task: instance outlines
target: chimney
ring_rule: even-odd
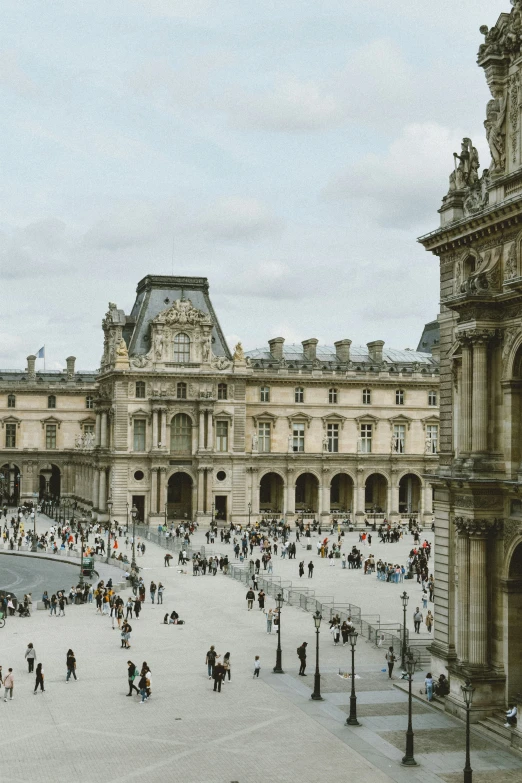
[[[283,359],[284,337],[277,337],[268,341],[269,349],[274,359],[279,361]]]
[[[72,356],[66,358],[67,368],[67,378],[72,380],[74,378],[76,357]]]
[[[311,338],[302,342],[303,350],[306,361],[310,362],[314,362],[316,359],[316,348],[319,340],[315,338]]]
[[[30,354],[27,358],[27,374],[29,379],[34,380],[36,376],[35,369],[36,356]]]
[[[344,339],[334,343],[336,350],[336,354],[340,362],[345,363],[350,363],[350,347],[352,341],[348,339]]]
[[[371,361],[377,364],[381,364],[383,360],[383,351],[384,341],[380,340],[378,340],[371,342],[367,343],[367,346]]]

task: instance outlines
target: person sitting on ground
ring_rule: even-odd
[[[441,674],[438,679],[435,691],[437,696],[443,697],[449,694],[450,690],[448,681],[444,674]]]
[[[184,622],[179,619],[179,615],[175,610],[170,614],[169,624],[181,624]]]

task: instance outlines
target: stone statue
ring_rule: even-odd
[[[449,192],[463,189],[470,184],[471,168],[472,155],[474,150],[470,138],[463,138],[461,145],[461,152],[460,156],[457,152],[453,152],[454,162],[454,170],[451,174],[449,180]],[[478,154],[475,149],[476,157],[476,161],[475,166],[478,162]],[[459,161],[457,165],[457,160]]]
[[[207,363],[210,361],[211,351],[211,340],[210,335],[203,340],[202,345],[202,356],[203,362]]]
[[[121,338],[117,347],[116,352],[117,356],[125,358],[128,358],[128,353],[126,344],[124,339],[122,338]]]
[[[432,454],[433,452],[432,442],[432,438],[428,435],[427,434],[425,441],[425,453],[428,454]]]
[[[252,452],[258,452],[258,436],[255,432],[252,436]]]
[[[328,436],[325,434],[322,441],[323,452],[328,452],[329,450],[329,445]]]
[[[513,243],[511,247],[505,264],[504,275],[504,280],[510,280],[516,277],[517,272],[516,243]]]
[[[293,448],[293,437],[294,436],[290,435],[288,437],[288,451],[289,453],[293,453],[294,449]]]
[[[75,438],[75,448],[80,450],[82,441],[82,437],[81,435],[77,435]]]
[[[391,439],[391,452],[393,453],[397,453],[398,451],[398,439],[395,434],[392,434]]]
[[[241,342],[238,342],[235,348],[235,351],[233,357],[234,361],[244,361],[245,358],[244,353]]]
[[[154,339],[154,346],[155,356],[157,359],[161,359],[163,354],[163,347],[164,343],[163,338],[163,334],[160,332],[156,332]]]
[[[462,280],[462,264],[460,260],[456,263],[454,276],[455,284],[454,282],[455,288],[455,292],[457,295],[460,291],[460,288]]]
[[[486,112],[486,118],[484,125],[486,131],[486,135],[492,158],[492,164],[490,167],[490,173],[496,173],[503,172],[505,168],[505,136],[503,129],[506,112],[507,96],[500,90],[498,89],[493,92],[493,98],[488,102]]]

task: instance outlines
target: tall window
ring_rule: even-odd
[[[145,451],[146,445],[146,421],[143,419],[134,419],[134,431],[133,444],[134,451]]]
[[[6,423],[6,433],[5,444],[6,448],[16,448],[16,429],[17,425],[14,423]]]
[[[329,391],[328,395],[329,403],[334,404],[338,403],[338,392],[336,388],[330,388]]]
[[[405,425],[401,424],[395,424],[393,430],[393,449],[395,453],[401,454],[405,453]]]
[[[191,452],[192,448],[192,423],[190,417],[186,414],[180,413],[173,417],[171,424],[171,452],[181,453]]]
[[[93,409],[94,407],[94,398],[92,395],[88,395],[86,398],[86,408],[89,409]]]
[[[328,449],[329,453],[338,453],[339,449],[339,424],[328,424],[327,427]]]
[[[428,405],[431,406],[436,406],[437,404],[437,394],[434,390],[430,390],[428,394]]]
[[[190,361],[190,339],[188,335],[184,333],[178,333],[174,339],[174,362],[182,363],[186,363]]]
[[[7,400],[7,407],[10,408],[15,408],[16,406],[16,398],[14,394],[9,394]]]
[[[304,388],[302,387],[296,387],[294,391],[294,399],[296,403],[303,403],[304,401]]]
[[[371,453],[372,449],[372,424],[361,424],[361,453]]]
[[[402,389],[398,389],[395,393],[395,401],[396,405],[404,405],[404,392]]]
[[[260,388],[260,401],[263,402],[269,402],[270,400],[270,388],[265,386]]]
[[[57,426],[54,424],[47,424],[46,427],[46,449],[56,449],[56,434]]]
[[[293,452],[304,452],[304,437],[305,425],[301,423],[293,423]]]
[[[225,383],[219,383],[218,386],[218,400],[227,400],[228,396],[228,391],[227,384]]]
[[[258,430],[258,444],[259,452],[270,453],[271,449],[271,424],[268,422],[260,422]]]
[[[427,425],[427,453],[432,454],[436,454],[438,447],[438,433],[439,429],[438,425]]]
[[[186,399],[187,397],[187,384],[184,382],[178,382],[177,385],[176,389],[177,395],[176,393],[177,399]]]
[[[144,381],[137,381],[135,387],[135,394],[136,398],[140,398],[144,399],[146,396],[146,385]]]
[[[228,421],[216,421],[216,450],[219,452],[228,452]]]
[[[362,396],[362,400],[363,404],[371,404],[371,390],[369,389],[363,389]]]
[[[54,395],[50,395],[49,397],[48,395],[48,408],[53,409],[57,408],[56,407],[56,398]]]

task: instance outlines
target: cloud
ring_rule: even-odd
[[[83,243],[86,248],[111,251],[124,250],[128,248],[139,248],[154,243],[163,233],[164,216],[150,205],[142,203],[124,204],[112,210],[109,214],[98,220],[86,231],[83,237]]]
[[[20,96],[25,97],[31,96],[37,92],[36,85],[20,66],[18,60],[18,54],[12,50],[4,50],[0,52],[0,85],[11,90]]]
[[[64,222],[55,218],[50,218],[30,223],[23,227],[14,228],[11,233],[5,232],[0,235],[0,267],[3,279],[12,280],[45,276],[53,274],[66,274],[70,269],[67,258],[74,241],[68,232]]]
[[[227,197],[218,199],[212,206],[197,216],[193,223],[193,227],[199,229],[208,238],[228,242],[239,242],[259,240],[263,237],[277,235],[282,231],[283,223],[265,204],[254,198]]]

